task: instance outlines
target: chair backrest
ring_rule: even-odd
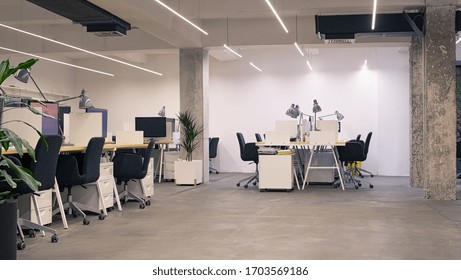
[[[366,138],[364,148],[364,153],[365,157],[367,156],[369,148],[370,140],[371,142],[372,132],[369,132]]]
[[[339,156],[339,160],[342,162],[349,163],[351,162],[362,161],[366,158],[364,154],[364,149],[363,145],[360,141],[358,142],[354,140],[352,141],[348,141],[345,146],[337,146],[337,148]]]
[[[219,137],[212,137],[211,139],[210,137],[209,148],[209,158],[215,158],[217,155],[217,149],[219,141]]]
[[[259,133],[255,133],[255,137],[258,143],[259,142],[263,142],[263,140],[260,134]]]
[[[457,159],[461,159],[461,141],[457,141],[456,146],[456,157]]]
[[[30,169],[33,173],[37,181],[41,183],[39,190],[46,190],[51,188],[55,185],[55,180],[56,168],[59,156],[60,149],[62,144],[62,136],[58,135],[49,135],[44,137],[48,147],[39,139],[35,148],[36,162],[31,161]]]
[[[94,137],[89,140],[84,156],[82,168],[80,170],[80,174],[85,177],[85,181],[88,183],[97,181],[99,179],[100,171],[100,162],[103,148],[105,140],[105,138],[101,137]]]
[[[361,134],[358,134],[355,140],[358,141],[361,139]]]
[[[238,139],[240,151],[240,156],[242,159],[243,161],[244,148],[245,144],[245,140],[243,134],[239,132],[236,133]]]
[[[151,139],[144,153],[142,169],[142,172],[145,174],[147,174],[147,171],[150,159],[152,155],[152,152],[154,147],[155,141]]]

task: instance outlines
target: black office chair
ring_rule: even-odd
[[[41,140],[38,140],[35,149],[35,162],[28,154],[24,154],[22,158],[18,159],[13,159],[15,163],[22,165],[32,171],[35,179],[41,183],[37,191],[45,191],[55,187],[55,173],[60,149],[62,142],[62,136],[56,135],[44,136],[46,144]],[[34,204],[36,217],[39,223],[35,223],[29,220],[22,218],[17,219],[18,230],[21,241],[17,243],[17,248],[21,250],[25,248],[24,236],[22,228],[23,227],[30,229],[29,234],[30,237],[35,237],[35,230],[40,230],[44,236],[44,232],[48,232],[52,234],[51,238],[51,242],[54,243],[58,242],[57,231],[41,224],[41,220],[35,193],[24,183],[19,183],[15,190],[18,195],[30,195]]]
[[[252,162],[249,164],[255,163],[256,165],[256,169],[255,174],[251,176],[241,180],[236,184],[238,188],[240,186],[241,182],[246,181],[247,181],[243,187],[248,188],[249,183],[253,182],[253,185],[256,185],[259,181],[259,175],[258,166],[259,162],[258,147],[254,142],[250,143],[246,143],[244,139],[243,134],[238,132],[239,133],[236,133],[238,139],[240,150],[240,156],[243,161],[248,161]]]
[[[219,174],[219,171],[214,167],[214,163],[213,159],[216,158],[217,154],[217,150],[219,141],[219,137],[211,137],[209,141],[209,159],[210,163],[209,168],[209,173],[216,172],[214,173]]]
[[[348,181],[352,181],[356,189],[362,186],[362,182],[354,177],[358,173],[357,170],[356,163],[360,161],[364,161],[366,159],[366,155],[364,153],[364,148],[363,144],[359,141],[360,142],[354,141],[348,141],[345,146],[337,146],[339,157],[340,162],[346,167],[345,175]],[[369,186],[371,188],[375,187],[370,183]]]
[[[362,140],[357,140],[363,144],[364,150],[365,159],[362,161],[365,161],[367,157],[368,152],[371,139],[372,135],[372,132],[369,132],[364,143]],[[357,167],[357,170],[356,170],[361,178],[364,178],[364,176],[361,172],[366,173],[370,175],[370,177],[374,177],[374,175],[370,172],[364,169],[360,168]]]
[[[116,154],[113,159],[114,171],[114,176],[116,179],[117,185],[124,183],[124,190],[119,195],[121,202],[126,203],[130,198],[142,203],[138,206],[142,209],[147,205],[151,205],[149,197],[131,192],[128,188],[128,181],[133,180],[138,180],[144,194],[144,187],[141,179],[145,177],[147,173],[151,156],[155,141],[151,140],[144,151],[138,151],[138,153],[133,153],[125,152]]]
[[[257,142],[263,142],[263,140],[260,134],[259,133],[255,133],[255,137]]]
[[[103,137],[94,137],[89,140],[85,153],[79,153],[67,155],[60,155],[59,157],[56,176],[61,192],[67,187],[67,202],[64,203],[64,208],[69,210],[69,214],[76,216],[79,214],[83,217],[83,224],[87,226],[90,222],[83,211],[89,211],[99,214],[99,219],[103,220],[106,216],[101,213],[99,209],[94,209],[85,205],[72,201],[72,188],[76,186],[84,187],[85,184],[97,182],[100,174],[100,164],[102,152],[105,140]],[[58,210],[57,209],[53,211],[53,214]]]
[[[457,141],[456,144],[456,157],[457,161],[460,161],[461,159],[461,141]],[[461,172],[457,174],[457,179],[461,178]]]

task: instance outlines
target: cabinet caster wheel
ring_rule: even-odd
[[[240,183],[237,183],[236,186],[239,187],[240,187]]]
[[[112,212],[110,211],[114,210],[114,207],[109,207],[108,209],[107,207],[107,212]]]
[[[372,174],[369,176],[374,177],[374,175]]]
[[[91,222],[89,220],[85,218],[84,220],[83,218],[83,224],[86,225],[87,225]]]
[[[253,182],[253,185],[256,186],[257,182]]]
[[[144,203],[148,206],[152,205],[151,204],[151,201],[149,200],[148,200]]]
[[[358,189],[359,187],[360,186],[355,186],[355,189]]]
[[[17,245],[17,249],[20,250],[24,250],[26,246],[25,243],[21,241],[22,242],[18,242]]]
[[[374,187],[371,183],[369,187],[370,188],[374,188]]]
[[[54,233],[51,237],[51,242],[53,243],[57,243],[58,241],[58,236],[55,234]]]
[[[360,183],[358,183],[359,188],[361,186],[363,185]]]
[[[265,192],[267,190],[263,189],[260,189],[260,192]]]
[[[99,220],[104,220],[106,216],[103,214],[101,214],[98,216]]]
[[[76,218],[78,216],[77,213],[73,212],[72,215],[73,218]]]
[[[364,178],[364,175],[360,175],[360,178]]]
[[[216,170],[216,174],[219,174],[218,170],[217,172]]]
[[[248,185],[244,185],[244,188],[248,188]]]
[[[30,231],[29,229],[29,235],[28,233],[29,238],[35,238],[36,236],[35,230],[31,229]]]
[[[145,208],[145,204],[140,204],[139,207],[140,209],[144,209]]]

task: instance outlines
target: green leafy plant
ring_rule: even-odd
[[[14,108],[4,109],[4,103],[11,99],[0,87],[0,173],[0,184],[8,184],[11,188],[11,190],[0,192],[0,204],[2,204],[14,195],[14,190],[19,182],[24,183],[34,191],[37,191],[41,183],[34,179],[32,172],[28,169],[16,164],[8,157],[4,155],[4,151],[8,151],[11,145],[15,149],[18,155],[22,156],[25,149],[32,159],[35,160],[35,151],[27,141],[21,138],[11,130],[3,127],[4,124],[12,122],[20,122],[33,129],[39,134],[41,139],[46,143],[40,132],[28,123],[21,120],[12,120],[1,123],[3,112]],[[9,60],[5,60],[0,63],[0,85],[9,77],[14,74],[19,70],[28,68],[35,64],[38,60],[36,59],[30,59],[19,64],[15,67],[11,67]],[[42,114],[28,104],[31,101],[38,101],[31,98],[26,100],[22,99],[15,104],[26,108],[36,114]],[[10,169],[10,172],[5,171]]]
[[[186,110],[185,112],[180,112],[177,116],[179,120],[181,127],[181,147],[183,147],[187,154],[186,159],[188,161],[192,161],[192,154],[194,150],[198,147],[199,143],[197,138],[203,131],[203,127],[198,125],[195,118],[190,111]]]

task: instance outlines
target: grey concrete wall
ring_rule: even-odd
[[[410,130],[410,183],[411,187],[424,188],[424,177],[423,173],[424,169],[424,140],[424,120],[423,116],[424,112],[424,64],[423,41],[423,37],[413,37],[411,43],[409,51],[410,67]]]
[[[424,143],[423,147],[425,152],[424,161],[424,185],[426,198],[430,199],[449,200],[456,199],[456,165],[455,143],[456,137],[456,111],[455,88],[455,53],[456,49],[454,32],[456,5],[438,5],[436,6],[427,6],[426,13],[426,32],[424,41],[425,79],[424,114]]]
[[[200,143],[193,155],[193,159],[198,159],[203,161],[203,180],[205,183],[209,181],[209,128],[208,124],[209,116],[209,110],[208,106],[209,102],[208,92],[209,84],[209,59],[208,50],[199,48],[197,49],[180,49],[180,56],[179,64],[180,72],[180,112],[190,110],[195,117],[199,125],[203,126],[204,130],[200,138]],[[185,152],[181,150],[181,158],[186,158]]]

